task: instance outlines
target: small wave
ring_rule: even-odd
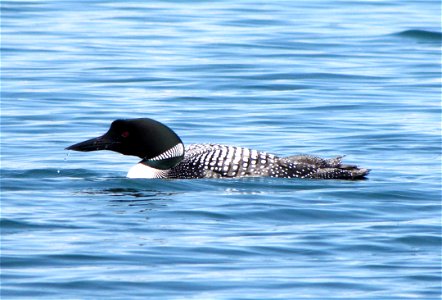
[[[428,41],[442,41],[442,34],[441,32],[437,32],[424,30],[410,29],[412,30],[407,30],[394,34],[398,36],[411,38]]]
[[[38,223],[26,221],[7,218],[2,218],[0,221],[0,226],[2,229],[2,233],[5,234],[11,233],[20,232],[24,230],[44,230],[67,229],[75,229],[81,227],[47,223]]]
[[[88,169],[76,168],[67,169],[49,168],[34,168],[36,169],[18,170],[4,170],[3,175],[8,178],[17,178],[21,179],[26,178],[31,178],[33,179],[38,178],[59,178],[63,176],[74,177],[95,177],[99,175],[99,173],[92,171]]]
[[[22,221],[18,221],[10,219],[5,218],[1,218],[3,219],[0,219],[0,224],[2,228],[3,229],[7,228],[22,229],[28,229],[33,227],[32,225],[26,222]]]

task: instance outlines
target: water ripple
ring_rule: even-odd
[[[296,298],[423,299],[440,298],[441,141],[440,110],[440,1],[417,1],[284,1],[259,2],[247,0],[200,1],[189,3],[181,1],[7,1],[2,1],[1,88],[1,297],[7,299],[91,299],[289,299]],[[346,154],[345,161],[372,169],[368,180],[358,182],[260,178],[221,180],[133,180],[125,178],[128,169],[140,159],[107,152],[65,153],[66,146],[104,133],[115,118],[151,117],[167,124],[181,136],[185,144],[211,142],[245,146],[284,156],[305,153],[327,157]]]

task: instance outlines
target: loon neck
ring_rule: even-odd
[[[167,170],[172,168],[179,164],[183,160],[185,151],[183,143],[178,143],[178,144],[158,155],[152,158],[144,158],[140,163],[155,169],[163,170]]]

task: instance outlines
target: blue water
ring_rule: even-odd
[[[441,50],[440,2],[423,0],[331,1],[258,1],[240,0],[202,1],[51,1],[6,1],[2,1],[1,74],[1,299],[284,299],[307,298],[438,299],[441,295]],[[251,178],[230,180],[129,180],[124,175],[137,159],[110,152],[68,153],[64,147],[104,133],[113,119],[147,117],[162,121],[175,130],[186,144],[212,142],[245,146],[284,156],[305,153],[328,157],[345,154],[345,162],[373,169],[367,181],[354,181]]]

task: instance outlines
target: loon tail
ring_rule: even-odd
[[[312,174],[312,178],[325,179],[343,179],[356,180],[363,179],[369,174],[370,170],[365,168],[360,168],[356,166],[346,165],[342,165],[335,168],[322,168],[318,169],[316,173]]]
[[[334,158],[328,159],[323,159],[319,157],[308,155],[297,155],[293,156],[285,157],[282,159],[289,161],[298,165],[302,165],[312,167],[316,170],[312,173],[306,176],[310,178],[323,179],[342,179],[353,180],[364,179],[369,173],[371,169],[361,168],[355,165],[349,165],[341,163],[343,156],[339,156]]]

